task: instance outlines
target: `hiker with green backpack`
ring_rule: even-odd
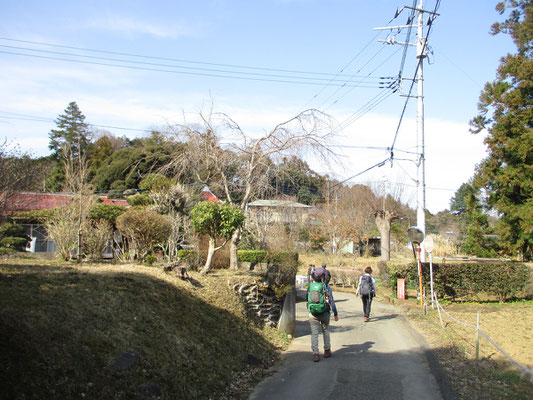
[[[309,284],[307,294],[307,305],[309,313],[309,319],[311,330],[311,345],[313,353],[313,361],[316,362],[320,361],[318,340],[319,330],[322,330],[324,345],[324,358],[329,358],[332,354],[331,350],[330,335],[328,329],[330,321],[330,314],[333,310],[335,321],[338,321],[338,315],[332,293],[331,287],[324,281],[325,273],[324,269],[319,267],[314,269],[312,276],[312,280]]]

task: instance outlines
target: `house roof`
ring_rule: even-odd
[[[206,185],[200,194],[204,201],[213,201],[221,203],[224,203],[214,195],[210,190],[207,185]]]
[[[11,212],[28,211],[57,208],[68,205],[72,200],[74,196],[63,193],[42,193],[20,192],[22,193],[17,193],[10,197],[9,201],[5,204],[5,212]]]
[[[101,199],[103,204],[109,204],[118,205],[126,207],[130,207],[126,199],[117,199],[109,198],[104,196],[100,196],[100,200]]]
[[[300,208],[311,208],[311,206],[293,201],[285,200],[257,200],[247,204],[248,207],[279,207]]]
[[[19,192],[10,197],[9,201],[6,205],[4,212],[9,213],[25,211],[29,211],[49,209],[57,208],[66,206],[70,204],[74,197],[73,195],[64,193],[45,193]],[[105,196],[100,196],[102,203],[120,205],[127,207],[129,207],[129,205],[125,199],[112,199]]]

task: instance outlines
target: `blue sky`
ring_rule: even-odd
[[[48,155],[48,132],[55,126],[53,121],[71,101],[76,101],[89,123],[120,136],[136,137],[144,134],[141,130],[194,120],[198,112],[208,110],[212,103],[215,111],[226,112],[252,136],[267,131],[305,108],[313,107],[325,111],[342,123],[354,115],[358,117],[339,134],[337,151],[345,163],[330,170],[312,158],[307,160],[313,168],[341,179],[352,176],[387,157],[404,104],[405,98],[376,87],[380,77],[398,76],[404,47],[381,44],[378,40],[387,38],[387,32],[378,32],[372,28],[387,26],[397,9],[413,1],[306,0],[190,1],[3,1],[0,5],[0,90],[0,137],[37,156]],[[427,208],[432,212],[443,211],[457,188],[472,176],[475,166],[484,156],[483,135],[475,136],[468,133],[468,122],[476,113],[479,94],[485,82],[493,79],[501,56],[515,49],[507,36],[489,36],[490,25],[501,18],[494,10],[495,0],[443,1],[429,35],[430,63],[424,65]],[[388,165],[357,177],[351,183],[399,182],[406,187],[406,200],[413,202],[415,169],[412,161],[396,161],[392,168]],[[409,101],[395,147],[408,158],[416,143],[416,102]],[[414,73],[415,49],[407,51],[403,76],[410,79]],[[390,25],[404,25],[408,15],[406,10]],[[433,10],[436,0],[425,0],[423,8]],[[348,81],[352,87],[339,88],[332,83]],[[368,109],[375,98],[384,100]],[[395,39],[405,40],[405,29]],[[404,81],[403,92],[408,92],[409,81]]]

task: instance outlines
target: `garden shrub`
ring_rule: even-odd
[[[116,226],[116,221],[119,216],[126,212],[126,207],[120,205],[110,204],[106,204],[98,203],[93,205],[89,213],[89,218],[93,220],[104,220],[108,222],[114,226]]]
[[[205,252],[194,249],[179,249],[178,252],[178,258],[183,261],[190,265],[191,267],[196,268],[205,263],[206,256]]]
[[[268,261],[267,260],[267,251],[265,250],[239,250],[237,251],[238,261],[241,262],[260,263]]]
[[[14,251],[24,251],[27,245],[31,239],[26,235],[23,227],[17,224],[11,223],[4,223],[0,225],[0,240],[1,248],[8,248]]]
[[[171,225],[168,217],[164,216],[152,211],[145,210],[130,209],[117,218],[117,226],[123,235],[129,239],[130,249],[135,251],[138,259],[144,259],[144,257],[154,250],[155,247],[164,243],[169,237],[171,230]]]
[[[495,262],[493,263],[473,263],[433,264],[434,280],[434,288],[438,295],[442,296],[446,295],[454,298],[461,297],[467,297],[481,293],[496,296],[500,302],[504,302],[508,298],[515,296],[527,286],[529,282],[529,271],[526,265],[520,263],[510,262]],[[422,268],[423,274],[423,278],[426,288],[426,292],[429,293],[429,283],[430,275],[428,263],[424,263]]]
[[[380,266],[380,274],[379,274],[382,285],[387,288],[391,288],[396,296],[397,286],[397,279],[405,279],[407,284],[410,280],[415,282],[418,280],[417,275],[417,269],[416,262],[406,263],[394,263],[390,262]],[[411,273],[414,269],[415,274]]]

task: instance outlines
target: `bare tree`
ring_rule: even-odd
[[[367,186],[361,185],[355,185],[351,187],[337,185],[331,187],[327,197],[326,202],[318,206],[317,218],[321,223],[321,227],[323,235],[328,238],[331,252],[336,253],[342,245],[343,242],[351,241],[358,242],[364,237],[370,226],[370,216],[372,212],[370,208],[368,199],[373,196],[372,191]]]
[[[78,214],[76,220],[71,221],[72,224],[77,226],[78,237],[77,244],[77,260],[81,263],[82,253],[82,238],[84,227],[88,220],[88,216],[91,208],[94,203],[94,199],[91,193],[88,181],[88,175],[89,171],[86,153],[81,146],[79,136],[78,139],[77,147],[73,146],[71,142],[66,142],[61,145],[61,151],[59,152],[64,169],[65,179],[63,191],[72,194],[77,205]],[[76,149],[81,149],[78,153]],[[71,214],[64,214],[66,216]]]
[[[367,202],[374,216],[376,225],[380,233],[381,241],[381,260],[386,261],[390,260],[390,235],[392,222],[405,215],[407,211],[407,206],[402,201],[405,196],[405,185],[401,184],[391,184],[386,181],[378,185],[369,185],[372,190],[372,194],[367,197]]]
[[[178,251],[187,239],[191,237],[190,221],[186,210],[192,206],[192,195],[183,185],[177,184],[167,188],[163,188],[160,190],[149,193],[154,204],[149,209],[168,216],[171,226],[170,235],[168,239],[161,244],[168,261],[170,262],[175,261],[178,257]]]
[[[29,154],[21,152],[18,147],[11,148],[5,139],[0,145],[0,210],[6,210],[8,204],[16,193],[23,191],[30,190],[35,184],[40,175],[39,171],[34,168],[34,163]],[[0,217],[5,217],[1,212]]]
[[[226,200],[244,210],[247,203],[254,197],[262,194],[269,189],[269,174],[275,173],[275,166],[282,158],[293,155],[312,154],[320,156],[327,162],[329,157],[334,156],[328,146],[332,136],[333,121],[328,115],[316,110],[306,110],[294,117],[277,125],[267,133],[259,137],[252,137],[246,134],[237,123],[224,113],[211,113],[207,116],[200,114],[202,122],[200,126],[181,125],[173,129],[173,133],[187,145],[187,151],[178,153],[164,169],[173,171],[178,176],[190,173],[200,182],[210,185],[218,185]],[[230,257],[231,269],[237,269],[237,248],[241,234],[241,229],[237,229],[231,238]]]

